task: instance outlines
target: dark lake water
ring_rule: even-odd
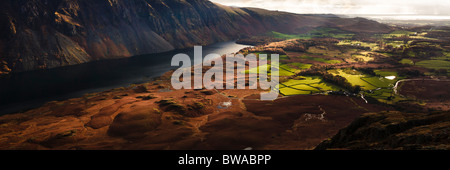
[[[171,60],[173,56],[179,53],[186,53],[193,59],[194,49],[178,50],[164,53],[143,55],[129,58],[121,59],[97,61],[79,65],[58,68],[46,70],[34,71],[13,74],[5,78],[0,78],[0,115],[18,112],[41,106],[47,102],[52,101],[80,97],[87,93],[99,92],[115,88],[128,86],[131,84],[135,84],[147,82],[155,78],[172,69],[176,69],[178,67],[171,67]],[[203,47],[203,55],[214,53],[222,55],[236,52],[248,46],[237,44],[234,42],[223,42]]]

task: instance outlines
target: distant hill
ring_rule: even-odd
[[[128,57],[136,55],[162,52],[199,45],[205,45],[273,31],[285,33],[296,33],[317,27],[333,27],[352,32],[361,33],[383,33],[392,30],[387,25],[361,18],[349,19],[339,18],[333,15],[304,15],[253,8],[241,8],[225,6],[213,3],[207,0],[68,0],[1,0],[0,5],[0,73],[17,72],[40,69],[45,69],[78,64],[97,60]]]

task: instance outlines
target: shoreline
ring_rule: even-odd
[[[128,87],[134,84],[141,84],[155,79],[170,71],[170,62],[173,55],[180,53],[193,53],[193,49],[185,48],[187,49],[176,50],[162,53],[145,55],[140,55],[127,58],[104,60],[57,68],[50,69],[16,73],[12,75],[8,79],[0,78],[0,82],[5,83],[0,86],[5,93],[2,104],[3,108],[8,108],[0,110],[0,115],[13,114],[26,111],[40,107],[49,102],[66,100],[81,97],[88,93],[100,92],[123,87]],[[240,49],[250,46],[250,45],[237,44],[234,40],[212,44],[204,47],[204,51],[230,51],[237,52],[234,48],[238,47]],[[15,102],[10,102],[10,96],[14,97],[18,94],[23,96],[34,95],[30,100],[29,97],[16,97]],[[43,81],[50,79],[55,83],[47,83]],[[30,81],[23,85],[22,79]],[[84,87],[79,86],[80,82],[77,79],[82,81]],[[20,91],[24,89],[29,90],[26,92]],[[136,67],[141,70],[136,71]],[[57,79],[59,77],[63,78],[61,80]],[[60,89],[51,88],[49,87],[55,87]],[[106,69],[98,70],[105,67]]]

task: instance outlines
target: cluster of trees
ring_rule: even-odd
[[[379,38],[374,38],[374,35],[373,34],[363,33],[359,33],[355,35],[349,40],[358,41],[359,41],[371,43],[375,43],[377,42]]]
[[[358,68],[357,70],[365,74],[372,75],[372,76],[376,76],[376,73],[375,73],[373,68]]]
[[[335,84],[344,88],[348,90],[353,93],[358,93],[362,90],[360,85],[353,86],[350,82],[349,83],[347,79],[343,77],[338,75],[334,75],[329,73],[323,73],[322,76],[323,80],[327,82]]]
[[[418,44],[421,42],[418,42],[414,41],[414,42],[407,46],[403,45],[399,47],[394,47],[390,45],[386,45],[381,49],[377,51],[381,52],[385,52],[399,55],[403,58],[412,58],[429,59],[427,58],[442,56],[443,52],[442,49],[434,45],[428,44]]]
[[[311,68],[300,73],[300,75],[307,76],[321,76],[324,81],[330,83],[337,85],[347,90],[352,93],[358,93],[362,90],[361,86],[358,85],[354,86],[345,78],[341,76],[328,73],[327,70],[330,69],[329,67],[325,66],[313,66]]]
[[[418,70],[405,69],[401,69],[399,70],[398,71],[398,75],[402,77],[409,77],[407,78],[416,77],[423,76],[423,73]]]
[[[283,48],[284,50],[289,51],[302,52],[306,52],[309,47],[308,48],[305,44],[299,43],[292,43],[288,44],[284,47]]]
[[[242,44],[253,45],[253,46],[264,45],[273,42],[279,42],[284,40],[285,39],[278,38],[267,36],[255,36],[253,37],[240,39],[235,42],[237,43]]]
[[[430,38],[444,39],[448,39],[450,36],[450,30],[445,30],[447,31],[433,31],[429,32],[424,36]]]
[[[436,75],[440,75],[445,76],[448,74],[448,70],[446,69],[436,69],[438,70],[433,70],[433,71]]]
[[[442,56],[442,49],[435,46],[429,45],[414,45],[416,46],[412,46],[409,48],[405,49],[403,53],[409,54],[413,53],[411,54],[416,55],[411,57],[414,57],[427,59],[428,58]]]
[[[405,35],[401,35],[403,36],[397,37],[395,36],[390,38],[386,38],[385,40],[392,41],[403,41],[403,45],[404,43],[405,45],[409,43],[408,42],[411,40],[414,40],[409,37],[410,36]]]
[[[282,48],[286,51],[290,51],[303,52],[307,51],[310,47],[317,46],[327,46],[327,47],[331,46],[335,46],[336,43],[339,43],[339,40],[334,38],[314,38],[310,40],[307,40],[299,39],[290,42],[283,47]]]
[[[286,55],[286,52],[282,49],[284,48],[274,47],[257,46],[255,47],[248,47],[240,50],[240,54],[241,52],[244,56],[251,53],[257,53],[257,52],[269,54],[273,54]]]

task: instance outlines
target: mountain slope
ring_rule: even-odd
[[[371,33],[391,31],[388,26],[360,18],[352,19],[344,19],[331,16],[309,15],[302,15],[251,8],[238,8],[219,5],[206,0],[97,0],[93,1],[85,0],[2,0],[0,4],[0,74],[40,69],[44,69],[83,63],[96,60],[127,57],[135,55],[161,52],[190,47],[194,45],[205,45],[217,42],[235,39],[244,36],[254,35],[272,31],[291,33],[299,32],[321,26],[336,27],[347,31]],[[361,27],[362,23],[366,25],[359,30],[354,30]]]
[[[430,150],[443,149],[448,150],[450,145],[448,132],[450,129],[450,116],[448,112],[424,113],[381,112],[383,113],[376,113],[366,114],[360,117],[347,127],[339,131],[332,139],[324,141],[315,148],[316,150],[337,149],[364,150],[413,150],[417,149],[422,150]]]

